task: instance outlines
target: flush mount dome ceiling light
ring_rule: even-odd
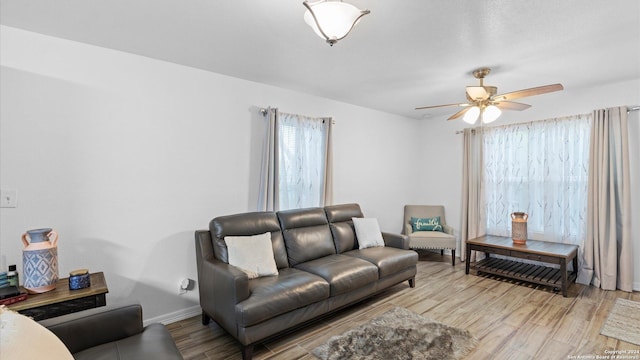
[[[348,35],[360,18],[370,13],[370,10],[360,10],[354,6],[343,1],[327,0],[321,0],[314,2],[304,1],[303,4],[307,9],[304,15],[305,22],[322,38],[331,46]]]

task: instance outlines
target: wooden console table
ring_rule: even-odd
[[[513,244],[512,238],[487,235],[466,241],[466,274],[469,274],[470,268],[474,269],[479,273],[487,273],[495,275],[553,287],[562,289],[562,294],[566,298],[568,284],[576,280],[578,267],[577,258],[578,246],[573,245],[532,240],[527,240],[525,245],[519,245]],[[559,265],[559,268],[530,264],[513,260],[501,259],[489,256],[494,254],[530,260]],[[487,258],[474,263],[470,264],[471,250],[484,252]],[[568,275],[566,264],[571,261],[573,262],[573,271]]]
[[[64,278],[59,280],[54,290],[39,294],[29,294],[26,300],[9,305],[8,308],[30,317],[37,321],[88,309],[106,305],[106,300],[105,296],[108,292],[108,288],[102,271],[90,274],[90,280],[91,286],[85,289],[73,290],[69,290],[69,278]]]

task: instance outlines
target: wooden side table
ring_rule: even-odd
[[[108,289],[103,272],[91,273],[90,278],[91,286],[85,289],[73,290],[69,290],[69,278],[64,278],[59,280],[54,290],[45,293],[37,294],[29,294],[26,300],[8,306],[9,309],[30,317],[37,321],[106,305],[106,293],[108,293]]]

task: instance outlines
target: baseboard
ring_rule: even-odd
[[[174,312],[143,320],[143,325],[146,326],[152,323],[161,323],[167,325],[179,321],[193,317],[201,315],[202,311],[199,305],[180,310]]]
[[[161,323],[167,325],[179,321],[193,317],[201,315],[202,311],[199,305],[191,307],[170,313],[147,319],[143,320],[143,325],[146,326],[152,323]],[[634,282],[633,287],[633,291],[640,291],[640,282]]]

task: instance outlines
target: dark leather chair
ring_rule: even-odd
[[[166,327],[158,322],[144,327],[142,320],[142,307],[138,304],[120,306],[110,306],[93,309],[40,321],[40,323],[54,333],[65,345],[76,359],[105,360],[109,359],[128,360],[179,360],[183,359]]]

